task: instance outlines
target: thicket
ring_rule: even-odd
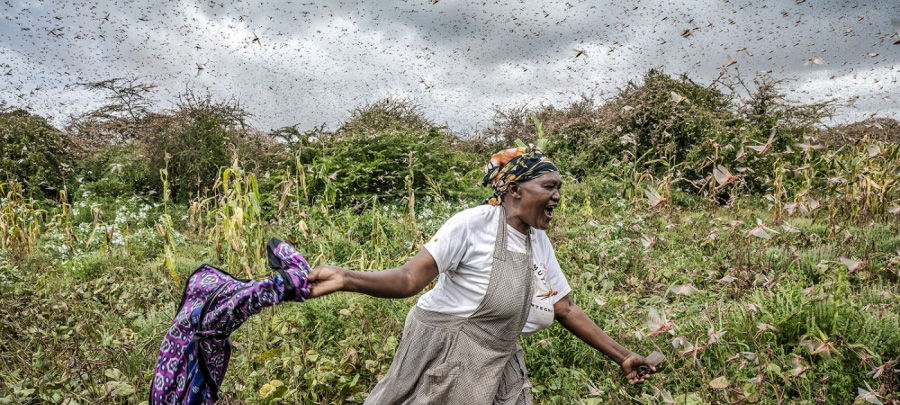
[[[353,110],[348,118],[336,131],[330,132],[319,129],[302,134],[294,128],[283,128],[273,132],[273,137],[285,141],[287,164],[292,164],[291,157],[313,175],[307,177],[310,194],[316,195],[327,194],[327,190],[335,190],[333,203],[357,205],[375,196],[385,199],[409,198],[410,192],[442,198],[463,193],[474,185],[480,161],[484,159],[462,147],[465,143],[447,129],[428,121],[416,106],[408,102],[385,99]]]
[[[16,180],[24,184],[35,197],[54,197],[65,180],[73,171],[72,145],[67,133],[58,130],[52,126],[43,118],[21,109],[0,111],[0,182],[12,180]]]
[[[649,70],[641,81],[630,82],[613,97],[601,102],[587,95],[563,107],[543,105],[495,110],[494,124],[478,134],[459,135],[428,120],[413,103],[386,99],[354,109],[336,131],[320,127],[302,133],[295,125],[265,133],[250,126],[251,115],[234,99],[219,100],[189,91],[180,95],[170,110],[155,109],[154,86],[133,78],[84,84],[105,97],[105,105],[73,119],[65,129],[55,129],[42,118],[23,111],[4,111],[0,117],[3,162],[0,167],[6,178],[22,181],[27,189],[39,188],[49,197],[54,189],[85,190],[94,195],[113,196],[132,193],[158,196],[162,189],[159,169],[167,169],[172,199],[187,202],[192,196],[211,195],[217,173],[239,156],[244,169],[256,174],[264,191],[270,191],[292,171],[304,170],[308,196],[332,195],[329,204],[358,206],[376,196],[392,199],[409,198],[410,192],[441,197],[472,194],[484,161],[493,151],[512,146],[515,139],[535,142],[537,121],[550,141],[548,153],[566,173],[578,178],[609,173],[608,166],[630,166],[635,174],[693,193],[711,193],[712,169],[721,165],[741,174],[740,192],[763,192],[774,168],[783,165],[801,166],[806,158],[796,146],[818,142],[850,146],[874,140],[891,142],[900,138],[900,125],[889,119],[872,120],[824,130],[822,123],[834,110],[831,103],[801,105],[788,102],[782,92],[783,83],[760,76],[751,83],[729,77],[704,86],[688,78]],[[788,186],[803,183],[802,173],[784,173]]]
[[[545,135],[551,139],[550,153],[566,171],[578,178],[603,173],[606,165],[638,161],[641,172],[662,180],[681,181],[685,190],[702,193],[714,167],[720,164],[749,173],[743,179],[743,185],[752,192],[762,191],[767,180],[765,176],[779,160],[795,163],[804,160],[801,153],[790,153],[798,144],[810,142],[806,137],[820,134],[823,121],[833,113],[833,103],[799,104],[789,102],[783,93],[783,82],[760,76],[748,84],[739,79],[717,80],[708,85],[698,84],[685,75],[675,77],[651,68],[639,82],[630,82],[613,97],[602,103],[587,95],[563,108],[543,105],[531,108],[521,106],[496,112],[494,124],[486,131],[487,137],[509,145],[516,137],[534,142],[537,132],[532,120],[522,119],[534,115],[542,125]],[[758,153],[750,147],[765,146],[768,153]],[[862,133],[856,132],[853,142],[862,140]]]
[[[248,169],[256,171],[273,169],[275,152],[272,139],[248,125],[249,113],[234,99],[218,100],[209,95],[201,95],[189,91],[179,95],[173,109],[156,111],[153,107],[152,92],[155,86],[133,79],[114,79],[84,85],[105,95],[107,104],[73,119],[67,129],[81,150],[80,169],[85,189],[95,195],[115,196],[125,193],[159,195],[162,191],[161,169],[167,169],[171,197],[176,201],[188,201],[190,197],[208,194],[220,169],[229,165],[235,156],[240,156]]]

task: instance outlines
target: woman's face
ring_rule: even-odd
[[[559,172],[550,172],[539,177],[525,182],[519,183],[519,190],[521,194],[520,207],[520,218],[528,225],[537,229],[545,230],[549,228],[550,222],[553,217],[553,211],[557,205],[560,199],[560,195],[559,190],[562,185],[562,180]]]

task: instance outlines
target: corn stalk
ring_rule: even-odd
[[[47,212],[35,208],[32,200],[24,197],[22,185],[14,181],[0,184],[0,248],[9,251],[14,262],[33,254],[37,238],[41,232],[41,225],[44,221]]]
[[[164,243],[164,256],[163,267],[169,274],[176,283],[180,284],[180,278],[175,271],[176,267],[174,234],[175,232],[173,223],[168,211],[168,205],[170,194],[167,169],[160,169],[160,175],[163,186],[163,200],[164,212],[160,219],[156,224],[156,228],[158,232],[163,239]]]
[[[209,210],[209,214],[214,220],[215,224],[208,232],[208,243],[214,247],[221,261],[230,269],[240,269],[248,278],[253,278],[255,273],[261,274],[265,266],[263,224],[261,220],[260,199],[256,177],[251,173],[245,173],[235,157],[231,166],[225,169],[215,183],[217,192],[222,192],[215,199],[214,206]]]

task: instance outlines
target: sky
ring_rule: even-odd
[[[709,0],[656,2],[563,0],[480,2],[443,0],[341,1],[128,1],[0,1],[0,106],[26,108],[62,127],[72,117],[103,105],[103,95],[80,84],[116,78],[135,78],[157,86],[149,96],[160,109],[173,108],[178,95],[190,90],[222,100],[234,98],[252,115],[251,124],[263,131],[290,125],[304,131],[323,124],[333,130],[356,108],[387,98],[405,100],[417,105],[428,119],[459,133],[473,133],[490,125],[495,110],[546,105],[564,107],[586,95],[602,102],[653,67],[671,74],[684,74],[701,84],[767,75],[783,81],[788,100],[804,103],[833,100],[839,105],[832,125],[858,121],[874,116],[900,119],[900,36],[900,0],[864,1],[797,0],[781,1]]]

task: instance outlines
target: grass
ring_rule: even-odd
[[[900,311],[896,306],[900,239],[895,216],[871,216],[867,222],[855,217],[797,213],[787,218],[802,234],[779,233],[769,240],[746,236],[758,219],[772,221],[763,199],[746,198],[739,208],[712,206],[675,191],[672,204],[659,211],[647,211],[641,199],[629,204],[618,196],[622,189],[606,180],[569,181],[565,198],[549,233],[572,290],[572,298],[609,334],[631,350],[646,354],[657,349],[669,358],[663,370],[642,386],[632,387],[623,382],[618,366],[556,325],[522,339],[537,404],[664,403],[669,398],[680,403],[756,402],[763,403],[851,403],[857,396],[857,387],[873,386],[886,404],[895,400],[900,378],[890,367],[876,379],[867,373],[900,355]],[[181,280],[203,262],[263,277],[265,272],[240,257],[254,258],[256,246],[241,246],[229,251],[228,237],[256,243],[260,234],[290,238],[313,264],[332,263],[356,269],[388,268],[404,262],[452,214],[481,200],[422,197],[339,209],[309,202],[301,189],[270,196],[225,194],[206,209],[206,228],[192,223],[190,206],[152,204],[129,198],[76,202],[70,217],[72,238],[63,226],[50,227],[36,238],[34,252],[14,262],[8,249],[0,253],[0,403],[140,403],[146,400],[160,340],[172,320],[182,289],[165,268],[168,256]],[[387,370],[401,334],[405,315],[416,299],[384,300],[338,292],[325,298],[270,309],[250,320],[231,337],[236,349],[224,387],[224,403],[358,403]],[[232,212],[267,198],[280,202],[286,193],[285,209],[231,229],[222,228],[237,221]],[[647,339],[647,313],[652,306],[677,325],[673,332]],[[852,275],[838,260],[842,255],[870,263]],[[99,238],[84,244],[99,223],[100,229],[116,226],[108,244]],[[159,220],[171,221],[171,242],[165,241],[154,228]],[[698,292],[682,296],[673,287],[692,285]],[[657,240],[648,250],[641,242],[643,235]],[[796,355],[805,372],[797,373]],[[710,329],[722,337],[710,338]]]

